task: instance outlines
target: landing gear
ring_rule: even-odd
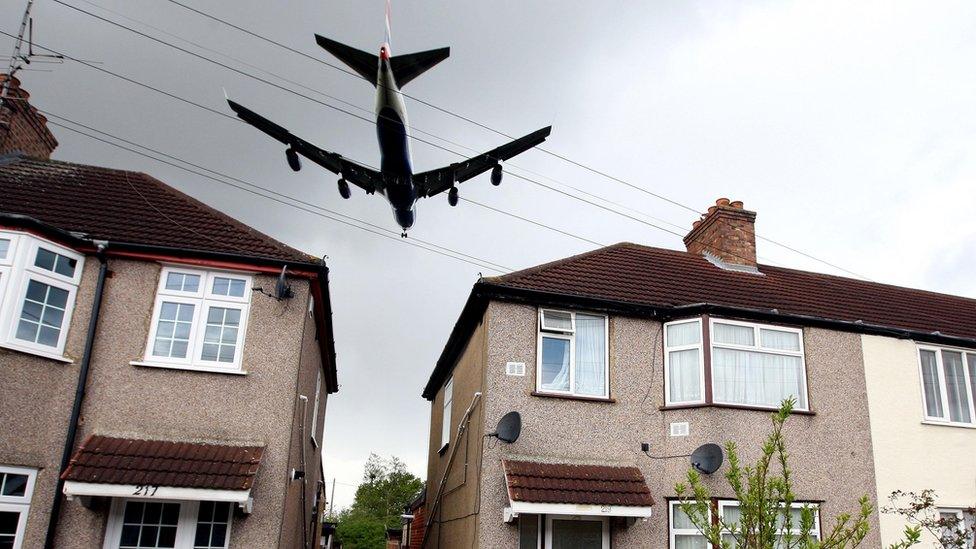
[[[453,207],[457,206],[459,199],[458,191],[456,187],[452,187],[448,194],[448,200],[449,204]]]
[[[407,238],[408,236],[407,231],[406,233],[405,231],[400,234],[401,238]]]

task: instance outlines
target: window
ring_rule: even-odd
[[[711,320],[713,399],[717,403],[758,406],[775,408],[792,395],[796,400],[795,409],[808,410],[804,360],[802,348],[802,332],[797,329],[767,326],[720,320]]]
[[[976,398],[976,353],[928,347],[919,347],[920,369],[925,419],[928,421],[969,426],[976,426],[976,408],[973,403]]]
[[[942,530],[939,541],[946,547],[958,547],[962,549],[973,549],[976,545],[974,537],[976,533],[976,515],[959,508],[940,508],[938,512]],[[963,544],[959,545],[960,540]]]
[[[250,300],[251,276],[167,267],[162,270],[153,315],[153,321],[144,361],[136,364],[158,365],[217,371],[239,371]]]
[[[111,517],[107,527],[104,549],[132,549],[155,548],[184,549],[224,549],[228,547],[232,504],[225,502],[127,500],[115,499],[112,504]]]
[[[606,517],[571,516],[546,515],[545,549],[610,549],[609,523]]]
[[[312,410],[312,420],[310,433],[311,441],[314,447],[318,448],[317,435],[317,421],[319,413],[319,406],[321,391],[321,370],[317,370],[314,402]]]
[[[22,547],[27,520],[36,474],[34,469],[0,466],[0,548],[7,549],[18,549]]]
[[[704,379],[704,363],[702,349],[702,324],[700,319],[669,323],[665,325],[665,377],[667,404],[672,405],[705,402]]]
[[[538,346],[537,391],[547,393],[608,398],[609,394],[607,316],[564,311],[544,310],[540,311],[540,326]]]
[[[450,441],[451,429],[451,415],[453,400],[453,377],[447,381],[444,387],[443,409],[442,420],[442,432],[441,445],[442,449],[448,445]]]
[[[711,545],[707,541],[705,537],[691,521],[681,508],[681,501],[669,501],[670,515],[670,549],[711,549]],[[718,511],[719,519],[724,527],[723,539],[735,546],[735,537],[733,533],[737,530],[740,514],[738,503],[734,501],[718,500],[713,509]],[[794,503],[790,510],[792,524],[789,532],[794,535],[798,535],[802,532],[801,521],[803,504]],[[820,529],[819,512],[816,504],[807,504],[814,512],[814,518],[813,527],[810,534],[814,539],[820,540]],[[782,514],[777,517],[779,525],[778,537],[782,538],[786,533]]]
[[[0,345],[25,352],[63,360],[64,347],[84,259],[82,255],[47,241],[29,235],[0,231]]]

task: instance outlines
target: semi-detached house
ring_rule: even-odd
[[[338,389],[327,268],[320,260],[285,245],[145,174],[49,159],[57,142],[14,78],[0,129],[0,472],[0,548],[137,548],[318,547],[318,518],[325,504],[320,461],[327,396]],[[284,268],[286,292],[275,291]]]
[[[797,499],[818,509],[817,536],[838,513],[855,512],[859,496],[884,505],[891,490],[936,490],[943,513],[959,513],[976,502],[976,300],[866,281],[756,264],[754,214],[737,202],[720,199],[685,237],[686,252],[622,243],[476,283],[422,394],[432,403],[426,509],[429,520],[425,547],[595,548],[705,548],[706,542],[676,506],[675,484],[685,479],[689,458],[651,459],[640,450],[648,442],[650,456],[683,456],[705,443],[737,442],[746,463],[754,461],[770,425],[769,414],[788,396],[797,400],[786,430]],[[905,525],[896,515],[873,515],[865,547],[880,547],[896,541]],[[714,495],[713,510],[730,521],[737,506],[720,470],[706,479]],[[489,436],[504,413],[521,413],[522,436],[509,445]]]

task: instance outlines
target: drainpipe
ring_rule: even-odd
[[[105,281],[107,277],[108,268],[105,252],[109,242],[103,241],[96,241],[97,248],[96,256],[100,262],[100,266],[89,325],[72,409],[60,467],[44,545],[45,549],[53,549],[58,524],[63,500],[63,482],[61,475],[67,467],[74,449],[77,434],[82,403],[84,399],[102,300]]]

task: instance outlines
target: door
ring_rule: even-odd
[[[607,518],[586,516],[572,516],[548,515],[546,519],[545,549],[610,549],[609,523]]]

